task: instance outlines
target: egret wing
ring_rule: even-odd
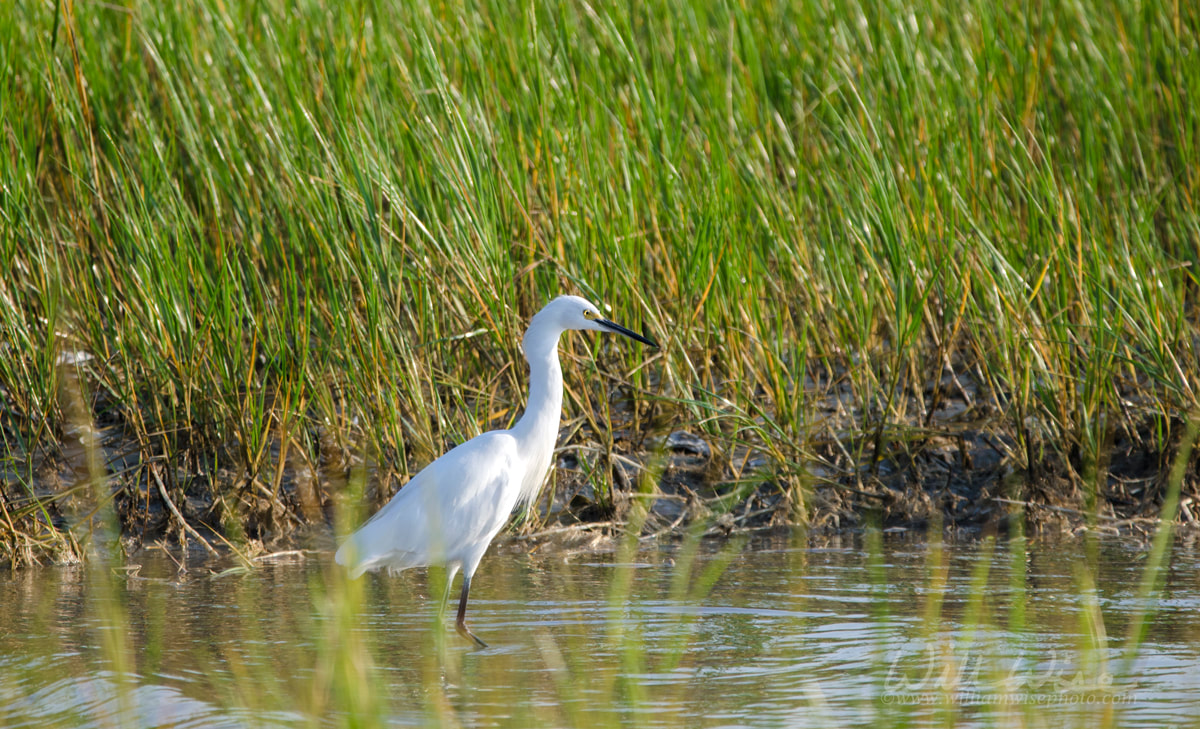
[[[433,564],[459,563],[476,551],[480,554],[507,519],[515,503],[520,481],[516,442],[505,430],[483,434],[449,451],[420,472],[339,548],[334,560],[350,568],[353,577],[374,569],[401,570]]]

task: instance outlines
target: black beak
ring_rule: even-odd
[[[609,320],[603,319],[596,319],[597,323],[615,332],[619,333],[650,346],[658,349],[658,344],[652,340],[631,330]]]

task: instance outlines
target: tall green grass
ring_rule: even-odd
[[[1117,436],[1166,453],[1197,394],[1198,166],[1200,15],[1192,3],[857,3],[849,0],[749,3],[510,3],[225,1],[81,3],[17,0],[0,21],[0,431],[3,435],[5,551],[18,557],[55,513],[39,475],[67,440],[60,356],[83,351],[88,410],[120,453],[109,454],[130,487],[123,514],[146,514],[153,467],[176,498],[200,493],[215,505],[206,518],[262,536],[287,530],[286,506],[312,520],[362,455],[382,492],[451,443],[511,421],[521,409],[525,374],[517,345],[526,320],[552,295],[571,290],[611,305],[613,317],[663,339],[662,355],[581,336],[564,340],[568,412],[610,457],[614,424],[640,435],[692,427],[713,441],[726,480],[769,478],[788,490],[802,519],[814,443],[836,436],[850,467],[904,454],[945,394],[935,384],[947,365],[978,380],[977,414],[1014,433],[1016,467],[1033,472],[1048,458],[1066,462],[1094,492],[1102,487],[1106,453]],[[747,446],[768,455],[767,473],[742,473]],[[825,407],[847,389],[851,400],[839,420]],[[296,472],[316,487],[287,489]]]

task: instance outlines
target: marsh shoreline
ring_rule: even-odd
[[[1154,439],[1114,435],[1101,465],[1062,459],[1053,448],[1019,448],[1020,435],[999,416],[983,416],[976,388],[939,398],[940,408],[922,424],[888,425],[880,459],[857,462],[850,455],[876,445],[870,432],[836,438],[839,401],[827,400],[826,437],[813,436],[804,475],[774,473],[765,449],[745,448],[735,453],[721,452],[719,440],[680,428],[649,435],[632,433],[628,416],[615,430],[608,454],[578,418],[565,422],[555,467],[533,513],[516,515],[507,535],[517,540],[586,542],[637,528],[643,537],[672,537],[698,527],[715,536],[796,525],[827,535],[870,528],[921,533],[932,528],[962,534],[1005,533],[1015,517],[1024,531],[1053,535],[1087,532],[1145,537],[1155,530],[1173,454],[1148,448]],[[89,469],[101,464],[126,552],[149,546],[256,555],[319,543],[336,529],[340,509],[352,525],[382,505],[408,479],[384,459],[364,457],[362,451],[321,449],[312,460],[292,456],[264,482],[222,467],[194,473],[161,457],[143,458],[119,428],[75,427],[37,462],[34,494],[57,535],[53,540],[38,515],[24,521],[29,546],[13,563],[79,559],[98,514],[105,512],[89,485]],[[1197,467],[1194,461],[1185,468],[1178,524],[1197,526]],[[1,487],[7,513],[29,512],[30,498],[16,495],[10,483]],[[1040,450],[1048,455],[1027,469],[1021,459]],[[615,487],[610,493],[596,487],[600,469]],[[276,460],[281,448],[276,440],[269,451]],[[854,414],[842,406],[843,421]],[[210,454],[198,462],[221,461]]]

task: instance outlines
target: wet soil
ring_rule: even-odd
[[[826,386],[818,410],[821,416],[791,460],[783,463],[762,444],[744,443],[731,447],[722,435],[668,426],[657,434],[633,433],[628,423],[613,423],[610,449],[577,420],[565,422],[553,475],[532,518],[517,519],[517,534],[611,534],[644,519],[642,535],[667,535],[700,522],[713,534],[801,523],[818,532],[876,527],[892,531],[942,529],[993,532],[1006,530],[1016,514],[1025,527],[1041,531],[1149,533],[1156,523],[1179,436],[1162,448],[1155,432],[1183,433],[1183,417],[1168,423],[1132,416],[1112,426],[1102,447],[1103,459],[1086,459],[1081,448],[1048,441],[1048,429],[1028,421],[1018,429],[967,373],[947,371],[939,384],[911,398],[905,420],[871,424],[859,409],[848,405],[844,386]],[[0,500],[15,531],[29,533],[30,557],[51,526],[60,533],[103,512],[88,484],[98,472],[106,475],[127,547],[176,541],[223,547],[225,540],[276,551],[315,533],[330,534],[337,506],[359,498],[370,514],[400,488],[408,477],[384,458],[373,458],[315,431],[309,438],[320,445],[309,455],[274,444],[269,462],[286,464],[274,473],[253,475],[220,465],[237,459],[197,449],[177,457],[144,457],[140,446],[123,437],[119,424],[62,432],[59,444],[35,454],[33,489],[45,508],[34,508],[27,483],[11,470],[0,482]],[[1185,470],[1179,522],[1200,527],[1200,479],[1195,457]]]

